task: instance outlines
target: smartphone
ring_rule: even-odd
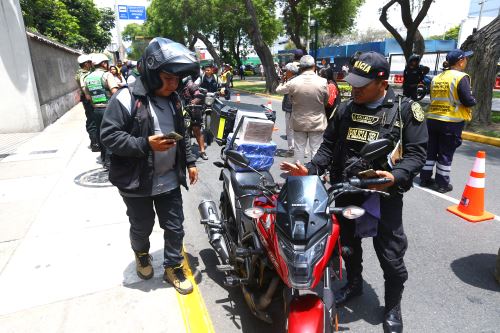
[[[358,173],[358,177],[362,179],[374,178],[378,178],[379,177],[377,173],[372,169],[369,169]]]
[[[164,134],[164,138],[169,139],[175,139],[173,140],[178,141],[184,138],[183,137],[183,136],[179,134],[174,131],[171,132],[167,134]]]

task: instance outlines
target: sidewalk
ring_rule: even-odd
[[[79,104],[42,132],[27,139],[20,135],[17,149],[9,151],[0,162],[0,327],[3,332],[186,332],[182,310],[179,306],[178,296],[174,289],[162,282],[162,230],[156,227],[151,238],[151,252],[154,258],[155,278],[144,282],[136,276],[134,259],[128,239],[129,225],[124,205],[116,189],[110,186],[96,161],[100,153],[93,153],[87,148],[89,141],[85,131],[83,107]],[[8,135],[3,135],[2,142],[8,142]]]

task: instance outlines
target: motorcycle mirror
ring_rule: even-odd
[[[372,141],[364,145],[360,152],[361,157],[365,160],[372,161],[384,156],[390,153],[393,148],[392,142],[388,139],[380,139]]]
[[[223,163],[219,161],[215,161],[214,163],[213,161],[213,165],[219,168],[223,168],[224,166],[224,164]]]
[[[238,152],[234,150],[227,150],[225,154],[230,161],[240,167],[248,167],[249,163],[250,163],[248,159],[240,152]]]

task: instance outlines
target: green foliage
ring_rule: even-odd
[[[97,9],[92,0],[20,0],[23,17],[26,27],[30,29],[60,42],[74,48],[81,49],[88,53],[94,51],[101,51],[111,42],[111,36],[110,31],[114,26],[114,12],[110,9]]]
[[[429,39],[434,40],[458,40],[458,37],[460,29],[460,25],[456,25],[458,26],[455,26],[446,31],[443,35],[434,35],[429,37]]]
[[[148,36],[149,34],[145,25],[134,23],[127,25],[122,33],[122,37],[124,41],[132,41],[131,48],[131,52],[128,53],[128,58],[138,60],[141,56],[150,39]]]
[[[330,35],[340,35],[349,31],[353,25],[358,9],[364,2],[364,0],[277,0],[284,8],[283,12],[284,16],[283,23],[288,34],[292,36],[292,40],[307,39],[308,25],[308,17],[309,9],[311,12],[311,19],[315,19],[319,24],[319,30]],[[302,46],[296,45],[297,49]]]

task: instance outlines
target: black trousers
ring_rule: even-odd
[[[373,245],[381,267],[384,273],[385,287],[385,306],[390,309],[400,301],[404,287],[404,283],[408,277],[408,273],[405,266],[403,258],[408,245],[406,236],[404,232],[402,221],[403,195],[399,194],[394,194],[387,198],[381,198],[380,202],[381,216],[378,226],[378,232],[376,237],[373,237]],[[355,236],[355,221],[340,217],[341,235],[341,245],[353,248],[352,254],[344,257],[348,281],[354,277],[361,276],[362,270],[362,254],[361,239]],[[349,204],[359,204],[359,202],[351,202],[348,197],[344,197],[341,201],[336,203],[337,206],[346,206]]]
[[[130,240],[133,251],[141,253],[149,253],[150,245],[149,237],[152,233],[155,222],[155,211],[158,218],[160,226],[164,231],[164,267],[179,266],[183,261],[182,250],[184,233],[183,224],[184,218],[182,197],[180,187],[171,191],[157,196],[143,197],[130,197],[122,196],[127,208],[127,214],[129,218],[130,226]]]
[[[94,112],[93,107],[91,102],[86,99],[84,95],[81,95],[80,98],[84,108],[86,117],[86,129],[89,136],[89,138],[92,144],[98,142],[97,137],[97,129],[94,118]]]
[[[106,147],[102,144],[100,136],[101,125],[104,113],[106,109],[105,107],[94,107],[94,118],[97,130],[96,133],[101,152],[101,159],[103,163],[108,162],[110,161],[110,157],[111,153],[107,151]]]

